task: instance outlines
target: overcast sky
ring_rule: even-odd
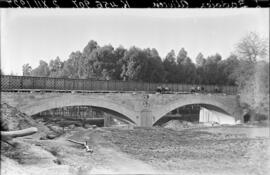
[[[118,47],[120,45],[126,48],[133,46],[144,48],[156,48],[163,59],[172,48],[177,53],[183,46],[187,51],[189,56],[194,60],[198,53],[202,52],[205,57],[219,52],[225,60],[233,50],[234,46],[243,36],[249,32],[254,31],[266,37],[269,37],[269,9],[242,9],[126,9],[35,9],[1,9],[1,67],[5,74],[14,73],[20,75],[22,74],[22,64],[29,63],[33,68],[38,65],[40,59],[47,61],[54,59],[59,56],[61,60],[66,60],[71,52],[83,49],[90,40],[96,40],[100,46],[108,44]]]

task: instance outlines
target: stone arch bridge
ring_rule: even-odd
[[[15,107],[22,112],[31,116],[40,112],[54,108],[58,108],[66,106],[72,106],[83,105],[99,107],[111,110],[119,113],[127,117],[136,125],[149,127],[151,126],[162,117],[169,112],[179,107],[191,104],[206,104],[215,106],[225,111],[239,120],[243,121],[242,116],[242,112],[237,99],[237,95],[209,94],[157,94],[153,94],[141,92],[125,93],[99,93],[83,92],[79,93],[41,92],[1,92],[1,101]]]

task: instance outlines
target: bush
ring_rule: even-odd
[[[269,119],[268,118],[268,116],[263,114],[260,114],[256,113],[254,117],[255,121],[261,121]]]

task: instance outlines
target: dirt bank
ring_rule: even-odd
[[[117,174],[126,174],[131,172],[136,173],[156,173],[153,167],[142,161],[133,158],[129,155],[123,152],[112,143],[109,142],[104,139],[100,130],[94,131],[90,129],[84,129],[80,128],[66,133],[66,134],[54,140],[40,140],[27,138],[14,139],[18,144],[17,148],[4,148],[1,162],[3,169],[1,169],[1,174],[5,175],[14,174],[21,174],[18,172],[22,172],[25,174],[38,175],[61,174],[65,174],[69,175],[74,174],[106,174],[110,173]],[[82,142],[86,140],[94,151],[93,153],[86,152],[82,146],[67,141],[67,139],[71,139]]]

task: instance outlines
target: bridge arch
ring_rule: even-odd
[[[197,104],[201,104],[214,106],[222,110],[228,114],[232,116],[234,116],[234,110],[229,106],[216,100],[213,100],[209,98],[198,98],[194,97],[196,98],[191,98],[188,100],[182,100],[182,99],[174,101],[162,107],[161,107],[154,111],[153,112],[154,119],[153,120],[153,125],[160,119],[168,113],[174,110],[175,109],[189,105]]]
[[[25,113],[30,116],[34,115],[40,112],[48,110],[55,108],[60,108],[68,106],[90,106],[107,109],[113,111],[122,115],[129,119],[129,120],[135,124],[139,123],[138,122],[136,113],[129,107],[111,100],[105,99],[95,98],[87,96],[77,95],[61,95],[63,96],[59,96],[47,98],[36,100],[28,101],[27,103],[17,106],[17,107],[20,111]]]

